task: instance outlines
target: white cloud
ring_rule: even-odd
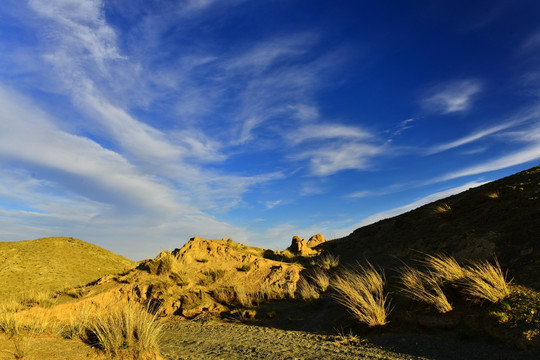
[[[522,111],[521,111],[503,123],[478,131],[461,138],[444,144],[436,145],[427,150],[427,154],[429,155],[441,152],[462,146],[463,145],[468,144],[505,130],[539,118],[540,116],[540,109],[538,106],[534,106]]]
[[[430,182],[440,182],[467,176],[475,175],[498,170],[522,164],[540,159],[540,136],[537,134],[536,138],[537,144],[529,146],[523,149],[496,159],[490,160],[478,165],[469,167],[456,171],[451,172],[437,178]]]
[[[352,139],[363,140],[372,138],[372,135],[360,128],[351,126],[331,124],[311,124],[309,125],[303,126],[296,131],[288,135],[287,136],[293,144],[297,144],[302,143],[308,140],[343,139],[344,142]]]
[[[438,85],[432,88],[422,102],[423,107],[431,111],[446,114],[465,111],[471,107],[472,101],[474,96],[481,91],[481,85],[479,81],[475,80],[463,80],[459,81],[454,81]]]
[[[282,200],[277,200],[275,201],[267,201],[266,200],[265,205],[267,209],[271,209],[281,204],[282,202]]]
[[[357,143],[344,141],[341,143],[336,143],[318,147],[318,148],[304,152],[298,155],[295,159],[309,159],[310,170],[313,175],[320,176],[328,176],[343,170],[361,170],[369,168],[371,164],[370,160],[375,156],[384,153],[384,147],[363,143]]]
[[[262,72],[272,65],[284,59],[293,59],[307,52],[317,38],[314,34],[306,33],[300,34],[294,34],[286,37],[278,38],[272,40],[257,44],[252,48],[245,52],[231,59],[224,67],[228,70],[234,70]]]

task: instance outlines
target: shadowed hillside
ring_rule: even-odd
[[[97,279],[107,274],[116,274],[124,271],[134,266],[135,262],[97,246],[74,238],[58,237],[50,237],[30,241],[8,242],[0,242],[0,297],[19,296],[28,295],[28,291],[54,292],[70,287],[84,285]]]
[[[445,253],[461,261],[473,261],[497,257],[501,265],[516,282],[540,290],[540,196],[540,166],[527,170],[421,207],[406,213],[356,230],[348,236],[325,243],[321,247],[338,255],[343,263],[351,263],[366,260],[383,267],[399,266],[403,262],[421,258],[423,254]]]

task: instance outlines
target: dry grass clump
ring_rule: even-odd
[[[301,299],[308,302],[313,302],[319,299],[320,295],[315,286],[313,285],[308,281],[304,278],[302,276],[298,282],[297,287],[297,291]]]
[[[402,286],[401,290],[405,295],[413,300],[424,302],[432,306],[441,313],[445,313],[451,311],[452,307],[437,280],[432,274],[427,274],[419,270],[406,265],[401,271],[400,281]]]
[[[388,322],[387,318],[390,311],[384,291],[385,279],[383,274],[375,270],[371,264],[366,267],[360,266],[356,269],[348,269],[343,271],[334,281],[333,286],[338,293],[334,296],[338,302],[346,307],[357,320],[370,326],[384,325]]]
[[[97,310],[94,316],[90,317],[87,325],[88,335],[88,339],[103,350],[109,356],[114,358],[118,356],[127,357],[135,359],[160,359],[158,338],[160,337],[162,326],[157,320],[155,315],[152,315],[139,305],[130,303],[114,308],[102,308]]]
[[[443,214],[448,213],[452,210],[450,205],[446,203],[440,203],[440,204],[433,206],[433,212],[436,214]]]
[[[318,258],[316,265],[320,266],[322,268],[327,270],[331,270],[337,268],[339,265],[339,256],[334,255],[330,253],[325,253]]]
[[[18,334],[22,331],[23,327],[16,317],[16,312],[22,309],[22,305],[18,302],[14,300],[7,300],[0,303],[0,332],[7,334],[10,338]]]
[[[430,273],[431,277],[437,280],[437,282],[442,281],[452,283],[461,280],[466,277],[466,272],[464,268],[452,257],[441,254],[436,255],[427,255],[423,263],[430,269]]]
[[[250,308],[259,305],[262,299],[261,293],[257,291],[249,291],[245,286],[241,285],[234,286],[234,291],[236,302],[241,306],[246,308]]]
[[[316,285],[320,292],[326,292],[328,289],[330,285],[330,277],[326,271],[320,268],[313,268],[310,272],[308,276],[309,279]]]
[[[467,275],[462,284],[464,292],[469,295],[475,298],[488,301],[495,303],[505,298],[510,295],[509,283],[506,279],[505,275],[501,269],[497,259],[494,265],[487,261],[467,267]]]
[[[172,271],[174,263],[175,263],[176,259],[174,255],[169,250],[162,252],[162,254],[158,261],[159,262],[156,271],[157,275],[168,274]]]

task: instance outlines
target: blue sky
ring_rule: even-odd
[[[330,239],[346,235],[358,227],[539,164],[540,152],[540,1],[389,1],[201,0],[167,1],[129,0],[6,0],[0,10],[0,240],[13,241],[48,236],[74,236],[135,259],[153,257],[159,250],[179,247],[191,237],[226,238],[272,249],[288,247],[292,235],[307,237],[320,232]]]

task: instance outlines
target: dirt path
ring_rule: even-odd
[[[326,336],[297,331],[281,330],[272,328],[253,326],[238,323],[202,322],[179,322],[168,325],[162,348],[168,359],[180,360],[205,359],[268,359],[349,359],[353,358],[368,359],[421,359],[417,357],[406,356],[384,350],[358,341],[357,347],[339,343],[335,337]]]
[[[298,359],[409,359],[426,359],[447,360],[468,359],[521,360],[538,358],[538,352],[534,354],[491,343],[469,342],[437,337],[396,334],[382,335],[369,340],[358,339],[347,342],[343,337],[315,334],[307,332],[286,330],[235,323],[225,323],[216,321],[200,322],[176,322],[167,324],[162,349],[167,359],[176,360],[217,359],[263,359],[267,360]]]

